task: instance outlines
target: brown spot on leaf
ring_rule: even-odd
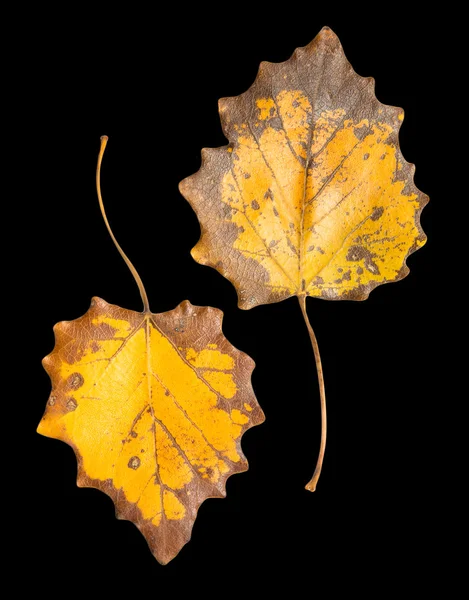
[[[72,373],[69,377],[68,382],[69,387],[75,390],[80,388],[83,384],[84,380],[83,376],[79,373],[75,372],[76,373]]]
[[[270,188],[265,192],[264,197],[264,199],[268,199],[273,200],[273,194]]]
[[[251,174],[249,173],[244,173],[244,177],[245,179],[249,179],[251,176]]]
[[[279,215],[279,214],[276,208],[274,206],[273,208],[273,212],[276,217],[280,216]]]
[[[132,456],[129,460],[128,464],[127,466],[132,469],[137,470],[139,467],[141,463],[140,458],[137,456]]]
[[[138,434],[134,431],[132,430],[130,433],[130,434],[132,438],[136,438]]]
[[[370,155],[371,154],[368,153],[364,154],[363,158],[364,160],[368,160],[368,159]]]
[[[317,250],[320,254],[324,255],[325,253],[325,252],[321,247],[317,246]]]
[[[358,275],[362,275],[363,273],[364,272],[362,267],[360,266],[358,267],[357,268],[357,273]]]
[[[69,412],[76,410],[77,406],[77,403],[75,399],[71,397],[67,400],[66,404],[66,408],[67,408]]]
[[[372,221],[377,221],[382,215],[384,211],[384,208],[382,207],[377,207],[375,208],[374,208],[373,212],[370,218],[371,218]]]
[[[251,202],[251,206],[253,210],[259,210],[260,206],[256,199]]]
[[[93,341],[90,347],[92,352],[95,353],[99,351],[100,350],[100,346],[97,342]]]

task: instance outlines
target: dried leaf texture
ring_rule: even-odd
[[[38,433],[62,440],[74,448],[78,462],[78,485],[100,489],[113,499],[118,517],[134,522],[146,538],[157,560],[164,564],[171,560],[189,539],[198,508],[207,497],[225,497],[225,484],[229,475],[247,470],[248,465],[240,446],[241,437],[246,430],[265,419],[254,395],[250,377],[255,364],[249,357],[232,346],[222,334],[222,312],[214,308],[192,306],[187,300],[173,310],[162,314],[140,313],[123,309],[95,297],[88,312],[76,320],[55,325],[56,344],[53,352],[42,361],[52,381],[52,391]]]
[[[201,238],[191,252],[195,260],[215,268],[236,286],[240,308],[247,309],[260,304],[276,302],[294,295],[306,295],[332,300],[350,299],[363,301],[377,285],[398,280],[407,275],[406,257],[424,244],[426,239],[419,222],[420,211],[428,200],[413,184],[414,166],[406,162],[399,148],[398,133],[403,117],[402,109],[381,104],[374,95],[374,79],[360,77],[347,61],[338,38],[330,29],[324,28],[308,46],[297,49],[288,61],[277,64],[263,62],[253,86],[241,96],[219,100],[219,108],[224,132],[230,143],[223,148],[202,150],[202,169],[179,184],[181,192],[196,211],[201,225]]]

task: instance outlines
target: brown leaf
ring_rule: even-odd
[[[203,149],[201,171],[181,182],[180,190],[196,211],[201,225],[201,238],[191,253],[198,262],[215,268],[232,282],[237,289],[240,308],[248,309],[260,304],[276,302],[294,295],[304,295],[330,299],[365,299],[373,288],[380,284],[398,280],[407,275],[406,258],[426,241],[418,217],[428,199],[413,184],[414,166],[406,162],[399,149],[398,133],[403,117],[402,109],[381,104],[374,95],[374,80],[356,74],[344,54],[337,36],[327,27],[307,47],[297,49],[290,60],[279,64],[262,62],[256,80],[249,90],[237,97],[220,99],[219,106],[223,130],[231,144],[217,149]]]

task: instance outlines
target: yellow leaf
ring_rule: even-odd
[[[95,297],[87,313],[75,321],[58,323],[55,327],[56,344],[54,351],[42,361],[52,380],[52,390],[47,409],[37,431],[43,435],[63,440],[74,448],[79,464],[78,485],[95,487],[107,493],[115,501],[119,517],[134,521],[147,539],[154,554],[161,563],[167,563],[189,539],[199,505],[208,497],[224,497],[227,477],[248,468],[240,446],[241,437],[247,429],[263,421],[263,414],[256,400],[250,382],[254,361],[228,343],[221,330],[222,312],[213,308],[192,306],[187,300],[174,310],[161,314],[139,313],[108,304]]]

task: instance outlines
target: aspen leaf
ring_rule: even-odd
[[[222,312],[214,308],[193,306],[187,300],[170,312],[151,314],[141,279],[108,230],[137,281],[145,305],[142,313],[124,309],[94,297],[87,313],[74,321],[58,323],[54,329],[56,341],[54,350],[42,362],[51,379],[52,389],[38,432],[46,436],[62,440],[74,448],[78,463],[78,485],[100,489],[114,500],[117,517],[134,522],[146,538],[155,557],[163,564],[169,562],[189,539],[199,506],[208,497],[224,497],[227,477],[249,468],[239,444],[243,433],[265,419],[253,393],[250,377],[255,364],[248,356],[231,345],[222,333]],[[99,170],[106,141],[104,137],[98,165],[98,195],[103,216],[108,227],[99,187]]]
[[[307,489],[314,490],[321,468],[326,436],[325,392],[318,346],[307,316],[305,298],[309,296],[329,300],[364,300],[376,286],[401,279],[409,273],[406,258],[425,243],[426,238],[420,225],[420,212],[428,200],[413,184],[414,166],[406,162],[399,148],[398,132],[403,119],[403,109],[381,104],[374,95],[374,79],[359,76],[347,61],[338,38],[329,28],[324,28],[308,46],[297,49],[288,61],[276,64],[263,61],[252,88],[238,96],[219,100],[219,111],[224,132],[230,143],[226,147],[202,150],[202,165],[199,171],[181,182],[180,190],[196,212],[201,226],[201,237],[191,254],[197,262],[213,267],[230,280],[237,290],[240,308],[248,309],[261,304],[277,302],[294,295],[298,297],[313,345],[319,377],[322,412],[322,436],[319,462]]]

